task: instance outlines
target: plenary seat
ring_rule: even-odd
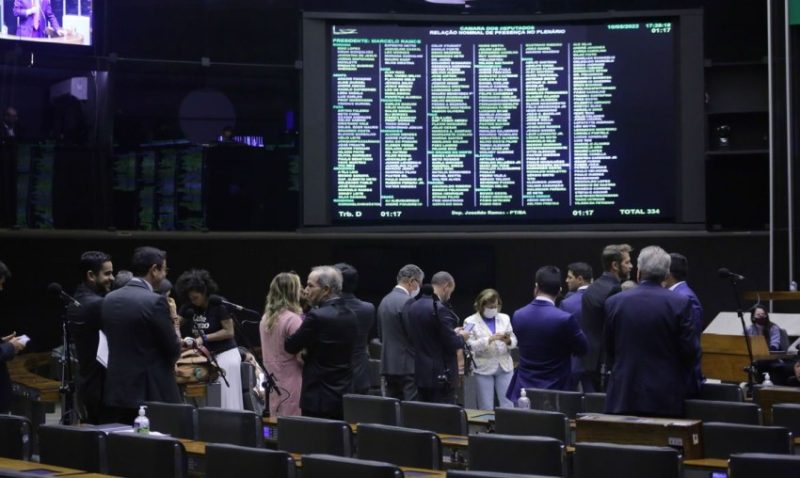
[[[556,476],[564,476],[565,456],[565,449],[562,441],[548,437],[489,434],[470,435],[468,447],[469,463],[469,470],[516,473],[532,473]]]
[[[292,453],[316,453],[348,457],[352,455],[353,442],[352,431],[349,425],[344,421],[310,417],[293,417],[279,417],[277,427],[277,443],[278,449]]]
[[[328,478],[335,477],[358,478],[402,478],[404,475],[401,469],[396,465],[389,463],[328,455],[312,454],[302,456],[302,478]]]
[[[31,421],[25,417],[13,415],[6,415],[0,414],[0,456],[8,458],[23,460],[29,460],[31,456],[32,426]]]
[[[727,401],[732,402],[744,402],[744,394],[741,388],[737,384],[721,383],[708,383],[706,382],[701,384],[700,390],[698,398],[703,400]]]
[[[685,412],[686,418],[702,420],[704,422],[718,422],[735,423],[753,425],[762,425],[762,416],[761,409],[757,404],[723,401],[690,399],[685,401]]]
[[[681,456],[675,449],[667,447],[580,442],[576,443],[573,458],[573,478],[682,478],[683,473]]]
[[[563,413],[558,412],[524,409],[496,408],[495,413],[495,424],[494,429],[496,433],[508,435],[534,435],[555,438],[565,444],[570,443],[569,421]]]
[[[400,401],[394,398],[369,395],[347,394],[343,398],[343,419],[348,423],[372,423],[396,426],[400,424]]]
[[[577,414],[585,412],[584,401],[584,396],[582,392],[566,391],[532,388],[526,388],[527,397],[530,399],[532,409],[558,412],[563,413],[570,419],[575,419]]]
[[[40,425],[38,429],[40,462],[61,467],[76,469],[94,473],[108,473],[107,450],[107,438],[105,432],[89,427],[83,427],[60,425]]]
[[[197,408],[198,435],[199,440],[212,443],[222,443],[261,448],[263,444],[263,434],[262,417],[253,412],[245,410],[234,410],[211,407]]]
[[[402,426],[406,427],[432,431],[441,434],[462,435],[466,436],[468,433],[467,415],[464,409],[458,405],[409,401],[402,401],[401,406]]]
[[[748,425],[728,423],[710,422],[703,424],[703,447],[705,457],[710,458],[728,459],[732,454],[741,453],[761,453],[792,454],[793,448],[791,433],[785,427]]]
[[[363,424],[358,426],[358,458],[363,459],[389,462],[401,466],[431,469],[441,469],[442,463],[442,449],[440,439],[435,433],[431,431],[376,424]]]
[[[156,431],[175,437],[189,439],[196,439],[197,427],[197,415],[195,407],[193,405],[182,403],[177,403],[157,402],[153,401],[144,403],[147,407],[147,415],[150,421],[150,429]]]
[[[112,433],[107,436],[108,444],[108,462],[110,475],[123,476],[130,478],[182,478],[187,476],[187,459],[184,445],[177,439],[169,437],[161,437],[131,433]]]
[[[225,444],[206,444],[205,460],[206,464],[205,473],[205,478],[219,478],[257,476],[265,476],[271,478],[295,478],[296,474],[295,461],[288,452]]]
[[[740,454],[732,454],[730,457],[729,466],[730,478],[761,478],[765,477],[774,478],[795,478],[800,476],[800,456],[796,455],[789,455],[758,453],[744,453]]]

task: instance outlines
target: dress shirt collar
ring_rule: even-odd
[[[140,277],[135,277],[130,280],[133,281],[139,282],[145,285],[145,286],[150,292],[154,292],[153,286],[146,280],[144,278]]]
[[[535,297],[535,301],[545,301],[551,304],[551,305],[555,305],[555,303],[551,298],[541,295],[539,295]]]
[[[680,285],[685,283],[685,281],[680,281],[670,287],[669,286],[669,290],[673,291]]]

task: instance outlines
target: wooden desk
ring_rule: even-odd
[[[763,301],[767,300],[774,301],[800,301],[800,292],[796,291],[746,291],[743,295],[746,300],[759,300]]]
[[[688,459],[683,461],[684,469],[684,478],[709,478],[713,472],[723,472],[727,474],[728,470],[728,459],[704,458],[701,459]]]
[[[762,413],[765,425],[772,425],[772,405],[778,403],[800,403],[800,388],[793,387],[773,386],[767,387],[758,387],[755,393],[755,400],[762,409]]]
[[[465,409],[467,416],[469,433],[494,432],[495,414],[493,410]]]
[[[75,469],[61,467],[34,462],[0,457],[0,470],[4,469],[22,472],[29,472],[35,470],[47,470],[50,472],[50,476],[70,476],[86,472]]]
[[[8,362],[8,369],[12,384],[12,389],[15,394],[32,401],[51,403],[57,403],[60,399],[60,382],[40,375],[34,371],[50,363],[50,352],[41,353],[31,353],[18,355]]]
[[[703,458],[702,443],[702,423],[698,420],[654,418],[617,415],[587,414],[576,419],[576,442],[598,442],[628,444],[660,446],[669,446],[680,450],[685,459],[696,459]]]

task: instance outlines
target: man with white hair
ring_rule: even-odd
[[[649,246],[642,250],[638,258],[638,287],[616,294],[605,302],[606,323],[605,336],[606,351],[610,372],[605,411],[609,413],[648,416],[682,417],[684,413],[684,401],[687,397],[689,378],[701,353],[699,341],[691,317],[691,308],[688,298],[660,287],[670,269],[670,256],[658,246]]]
[[[343,277],[340,271],[330,266],[319,266],[313,268],[308,277],[306,286],[303,292],[306,298],[313,308],[307,313],[302,324],[293,335],[286,338],[284,346],[287,353],[296,354],[305,349],[300,406],[303,415],[324,418],[343,419],[342,395],[352,392],[353,372],[351,366],[351,359],[357,338],[358,319],[341,297]]]

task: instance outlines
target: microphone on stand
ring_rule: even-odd
[[[734,280],[741,281],[745,280],[745,276],[735,273],[726,268],[722,268],[718,269],[718,276],[724,279],[729,278]]]
[[[221,296],[217,295],[209,295],[209,304],[215,306],[223,305],[229,307],[238,311],[243,311],[251,313],[257,315],[262,315],[256,311],[235,303],[230,302],[225,299]]]
[[[54,282],[47,285],[47,290],[50,294],[57,295],[66,303],[75,307],[79,307],[82,305],[77,300],[65,292],[62,286],[58,283]]]

